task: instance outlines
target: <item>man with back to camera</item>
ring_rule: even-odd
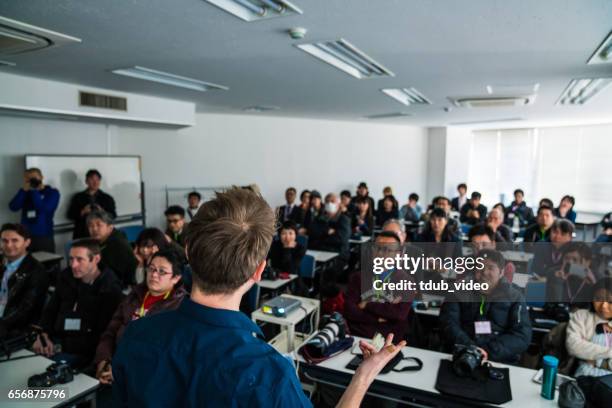
[[[0,246],[2,250],[3,257],[0,268],[0,340],[7,335],[19,334],[26,330],[29,325],[39,320],[49,283],[48,274],[44,268],[27,250],[30,244],[30,234],[22,224],[9,224],[2,225],[0,232]]]
[[[88,237],[89,233],[86,220],[89,213],[96,210],[102,210],[109,214],[113,219],[117,217],[115,202],[112,196],[101,190],[100,187],[102,176],[98,170],[94,169],[90,169],[86,174],[85,182],[87,186],[85,190],[75,194],[72,198],[66,217],[74,222],[73,239]]]
[[[484,249],[477,254],[483,258],[484,268],[474,270],[474,277],[476,282],[489,284],[488,290],[463,292],[448,296],[443,303],[440,316],[440,327],[443,340],[449,348],[456,344],[477,346],[488,360],[504,363],[514,364],[518,362],[522,353],[527,350],[531,339],[532,330],[529,316],[523,295],[503,277],[505,264],[505,259],[499,252],[489,249]]]
[[[30,251],[34,252],[38,251],[55,252],[55,247],[53,225],[53,217],[59,203],[60,198],[60,194],[58,190],[49,186],[44,184],[44,179],[41,170],[37,168],[28,168],[24,174],[24,184],[9,203],[10,210],[14,212],[21,211],[21,219],[20,223],[26,227],[31,235]]]
[[[305,397],[294,369],[288,361],[262,339],[262,331],[248,317],[239,311],[240,300],[261,277],[266,264],[265,259],[275,231],[275,213],[260,195],[243,189],[234,188],[218,194],[215,199],[204,204],[188,228],[187,252],[193,272],[194,284],[190,299],[185,299],[178,309],[130,323],[119,346],[112,363],[114,383],[114,406],[129,407],[164,407],[179,406],[312,407],[311,402]],[[355,407],[359,405],[370,384],[387,362],[397,354],[405,341],[394,347],[389,336],[383,349],[377,353],[368,343],[360,342],[365,358],[338,404],[339,407]]]

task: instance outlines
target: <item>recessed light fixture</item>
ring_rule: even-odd
[[[246,112],[253,112],[257,113],[271,111],[278,110],[281,108],[277,106],[265,106],[257,105],[255,106],[251,106],[243,108],[242,110]]]
[[[202,92],[210,90],[228,90],[229,88],[224,86],[206,82],[199,80],[143,67],[137,66],[127,68],[123,68],[112,70],[112,73],[135,78],[164,84],[172,86],[184,88]]]
[[[297,44],[296,47],[319,59],[352,76],[359,79],[394,76],[392,72],[344,39],[335,40],[304,44]]]
[[[16,66],[16,63],[11,62],[7,61],[4,61],[0,60],[0,66]]]
[[[540,84],[536,83],[535,84],[519,85],[487,85],[486,88],[488,94],[493,95],[524,95],[535,94],[538,92]]]
[[[611,31],[605,39],[595,51],[592,55],[587,62],[587,64],[597,64],[612,63],[612,33]]]
[[[433,103],[429,100],[417,90],[412,87],[409,88],[391,88],[381,89],[381,91],[390,97],[407,106],[412,105],[428,105]]]
[[[412,114],[407,112],[392,112],[394,113],[390,113],[376,114],[364,116],[364,118],[369,119],[375,120],[376,119],[386,119],[393,118],[408,117],[412,116]]]
[[[606,88],[612,82],[612,78],[584,78],[580,79],[572,79],[559,98],[556,103],[558,105],[581,105],[586,103]]]
[[[241,19],[248,22],[269,18],[285,16],[297,14],[302,14],[302,10],[288,1],[282,0],[205,0],[208,2]]]

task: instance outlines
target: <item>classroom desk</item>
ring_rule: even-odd
[[[587,230],[592,228],[593,234],[593,241],[597,236],[597,229],[603,218],[604,214],[597,215],[589,213],[578,213],[576,219],[575,226],[576,224],[577,229],[582,229],[583,239],[586,242]]]
[[[46,252],[42,251],[34,252],[33,251],[32,255],[37,261],[49,268],[55,265],[59,265],[63,259],[63,256],[55,253]]]
[[[412,347],[405,347],[402,351],[405,357],[417,357],[421,359],[424,365],[422,370],[413,372],[390,372],[386,374],[380,374],[369,389],[367,394],[389,400],[407,403],[407,400],[414,403],[414,406],[457,407],[489,407],[493,405],[462,399],[445,395],[438,392],[435,386],[440,359],[450,359],[451,355]],[[537,408],[548,408],[557,407],[556,399],[551,402],[540,397],[540,385],[532,382],[532,377],[536,374],[535,370],[495,363],[495,367],[507,367],[510,371],[510,380],[513,400],[500,406],[504,407]],[[317,365],[308,365],[299,354],[300,369],[306,378],[317,383],[343,388],[348,384],[354,372],[345,367],[354,356],[351,352],[351,348],[336,356]],[[396,367],[401,368],[403,363]]]
[[[316,250],[308,250],[307,249],[306,254],[314,257],[316,262],[322,263],[326,263],[329,262],[339,256],[339,253],[333,252],[324,251]]]
[[[0,395],[0,406],[13,406],[21,408],[44,408],[51,407],[68,406],[77,402],[95,398],[95,392],[99,385],[98,380],[83,374],[76,374],[72,382],[65,384],[59,384],[48,389],[67,389],[68,398],[61,401],[40,401],[8,400],[6,395]],[[6,393],[11,389],[18,389],[22,390],[27,389],[27,381],[30,376],[44,372],[53,361],[42,356],[35,357],[0,363],[0,392]],[[12,357],[25,356],[33,353],[26,350],[22,350],[13,354]]]
[[[355,245],[360,245],[368,242],[371,241],[371,236],[362,236],[358,239],[349,239],[349,243]]]
[[[263,279],[258,282],[258,284],[261,288],[271,290],[277,290],[283,287],[291,282],[299,276],[296,274],[291,274],[288,279],[284,279],[280,278],[275,280]]]
[[[507,251],[500,251],[501,253],[504,257],[506,261],[508,261],[518,263],[522,262],[525,263],[529,262],[530,260],[534,258],[534,254],[520,251],[515,251],[509,250]]]
[[[434,308],[429,307],[425,310],[414,307],[415,313],[426,316],[439,317],[441,308],[440,307]],[[434,295],[423,293],[421,301],[427,303],[427,304],[432,301],[436,301],[442,303],[445,298],[444,296]]]

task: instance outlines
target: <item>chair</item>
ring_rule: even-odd
[[[526,302],[528,306],[535,307],[544,307],[545,303],[546,295],[546,282],[528,282],[525,293]]]
[[[307,248],[308,242],[308,236],[302,235],[297,235],[296,239],[297,243],[301,245],[305,248]]]
[[[461,224],[461,230],[464,235],[468,235],[470,230],[472,227],[472,225],[468,224]]]
[[[64,244],[64,252],[67,264],[68,265],[69,265],[70,251],[73,241],[72,239]]]
[[[254,284],[244,297],[245,301],[244,305],[246,309],[244,312],[249,315],[258,309],[261,288],[258,284]]]
[[[131,226],[127,226],[118,228],[118,230],[124,233],[129,243],[134,243],[140,233],[145,228],[141,225],[129,225]]]
[[[310,255],[304,255],[300,264],[299,273],[299,277],[310,279],[311,284],[310,285],[309,292],[313,292],[314,288],[314,283],[316,272],[316,264],[314,256]]]

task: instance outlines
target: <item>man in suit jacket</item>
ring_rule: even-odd
[[[461,211],[462,207],[468,202],[467,193],[467,186],[465,183],[461,183],[457,186],[457,190],[459,194],[459,196],[458,197],[454,197],[451,201],[451,206],[453,210],[458,212]]]
[[[35,260],[27,251],[31,241],[28,230],[22,224],[4,224],[0,230],[0,244],[3,254],[3,259],[0,265],[0,339],[11,333],[16,334],[27,329],[29,325],[39,320],[49,283],[48,275],[42,264]]]
[[[288,187],[285,193],[286,204],[279,207],[277,211],[277,221],[280,225],[288,221],[292,221],[298,224],[302,224],[303,218],[302,209],[295,203],[297,192],[294,187]]]

